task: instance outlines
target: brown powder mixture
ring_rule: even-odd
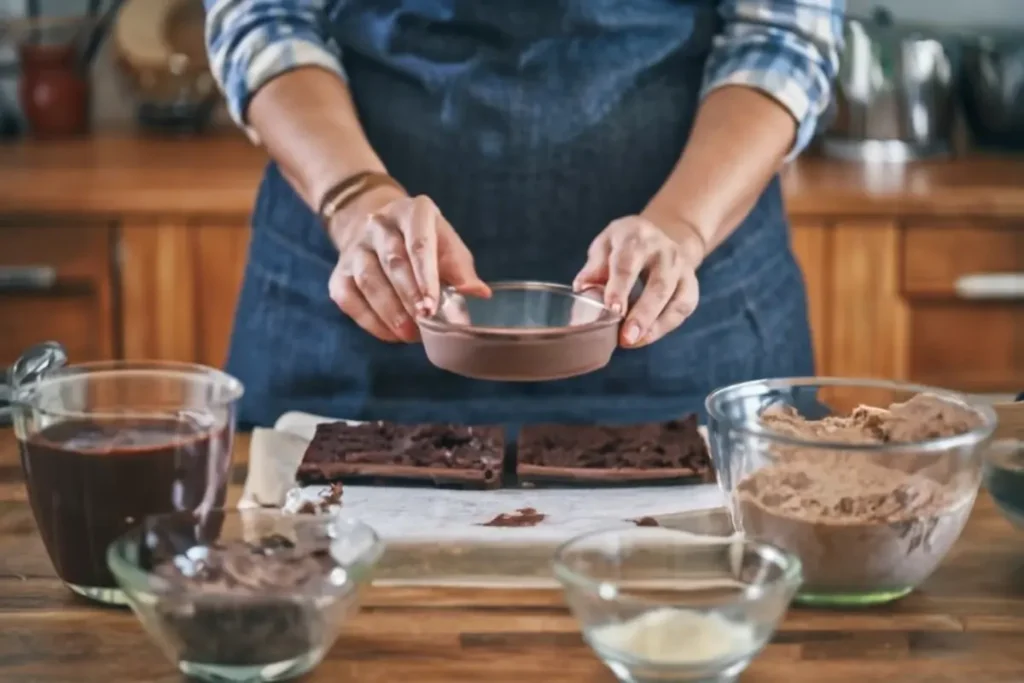
[[[977,485],[976,472],[959,472],[957,454],[919,455],[912,453],[887,456],[829,450],[811,446],[773,446],[776,461],[739,481],[736,494],[740,519],[747,534],[774,542],[802,558],[807,592],[852,592],[902,590],[916,585],[932,572],[958,537],[970,511]],[[762,424],[770,430],[807,441],[860,444],[899,442],[911,443],[964,433],[979,425],[982,418],[970,409],[935,396],[921,395],[886,409],[861,406],[849,416],[835,416],[816,421],[806,420],[790,407],[771,407],[761,416]]]

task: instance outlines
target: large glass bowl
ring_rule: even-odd
[[[338,636],[345,621],[357,611],[359,595],[384,549],[376,533],[368,525],[336,515],[299,515],[264,509],[230,510],[218,509],[204,516],[180,513],[151,517],[110,545],[107,557],[111,570],[144,628],[184,675],[204,681],[270,682],[296,678],[318,665]],[[232,564],[247,566],[242,584],[171,580],[157,568],[171,561],[187,576],[210,571],[203,564],[211,547],[241,542],[254,543],[273,538],[267,555],[284,546],[302,559],[315,558],[317,569],[298,585],[278,579],[288,572],[245,556]]]
[[[640,527],[634,529],[591,532],[568,541],[555,552],[554,574],[563,587],[566,602],[580,624],[584,639],[622,683],[687,682],[723,683],[734,680],[769,641],[788,607],[801,580],[800,561],[794,556],[769,544],[732,537],[704,536],[666,528]]]
[[[727,498],[735,525],[751,537],[770,542],[798,555],[803,563],[805,580],[796,601],[822,605],[852,605],[890,602],[909,593],[931,575],[958,538],[968,518],[980,484],[984,450],[996,426],[996,416],[990,407],[971,405],[964,396],[937,388],[880,380],[831,378],[796,378],[748,382],[720,389],[707,398],[709,441],[719,483]],[[855,437],[837,427],[812,436],[763,426],[763,412],[783,407],[808,420],[850,415],[860,406],[887,408],[925,393],[964,424],[966,431],[955,435],[898,442],[866,438],[851,444]],[[868,409],[859,411],[867,419],[885,419],[886,412]]]

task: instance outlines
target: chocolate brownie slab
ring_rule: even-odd
[[[649,483],[699,479],[705,481],[713,480],[713,469],[705,440],[698,430],[696,416],[691,415],[679,420],[657,423],[616,426],[595,426],[548,424],[524,427],[519,436],[517,474],[521,482],[589,484]]]
[[[473,427],[439,424],[404,425],[382,422],[355,424],[337,422],[319,425],[298,469],[297,480],[302,485],[329,482],[401,481],[481,488],[498,488],[501,484],[504,450],[504,431],[502,427]]]

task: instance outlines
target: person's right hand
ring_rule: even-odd
[[[339,250],[339,260],[329,280],[329,292],[333,301],[362,328],[377,338],[387,342],[415,342],[419,337],[415,317],[433,315],[438,304],[441,284],[452,286],[465,294],[490,297],[490,289],[477,275],[469,250],[431,200],[425,196],[409,197],[396,188],[385,186],[367,192],[332,218],[329,227],[330,236]]]

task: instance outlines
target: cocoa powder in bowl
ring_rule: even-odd
[[[886,409],[861,406],[849,416],[834,416],[814,421],[806,420],[790,407],[771,407],[761,415],[762,424],[778,434],[808,440],[805,446],[775,444],[770,448],[773,462],[741,479],[737,486],[735,502],[744,533],[775,543],[802,558],[805,581],[801,594],[804,602],[876,602],[899,597],[917,586],[932,573],[958,538],[969,515],[978,487],[978,472],[973,469],[960,470],[954,453],[880,455],[865,451],[853,452],[817,447],[813,441],[858,444],[914,443],[965,433],[982,424],[980,416],[967,407],[922,394]]]
[[[594,292],[578,293],[564,285],[529,282],[503,282],[491,284],[493,295],[490,299],[469,298],[447,288],[443,294],[438,311],[434,316],[419,319],[418,324],[427,357],[437,367],[466,377],[496,381],[544,381],[562,379],[592,372],[606,366],[617,345],[621,316],[608,309]]]

